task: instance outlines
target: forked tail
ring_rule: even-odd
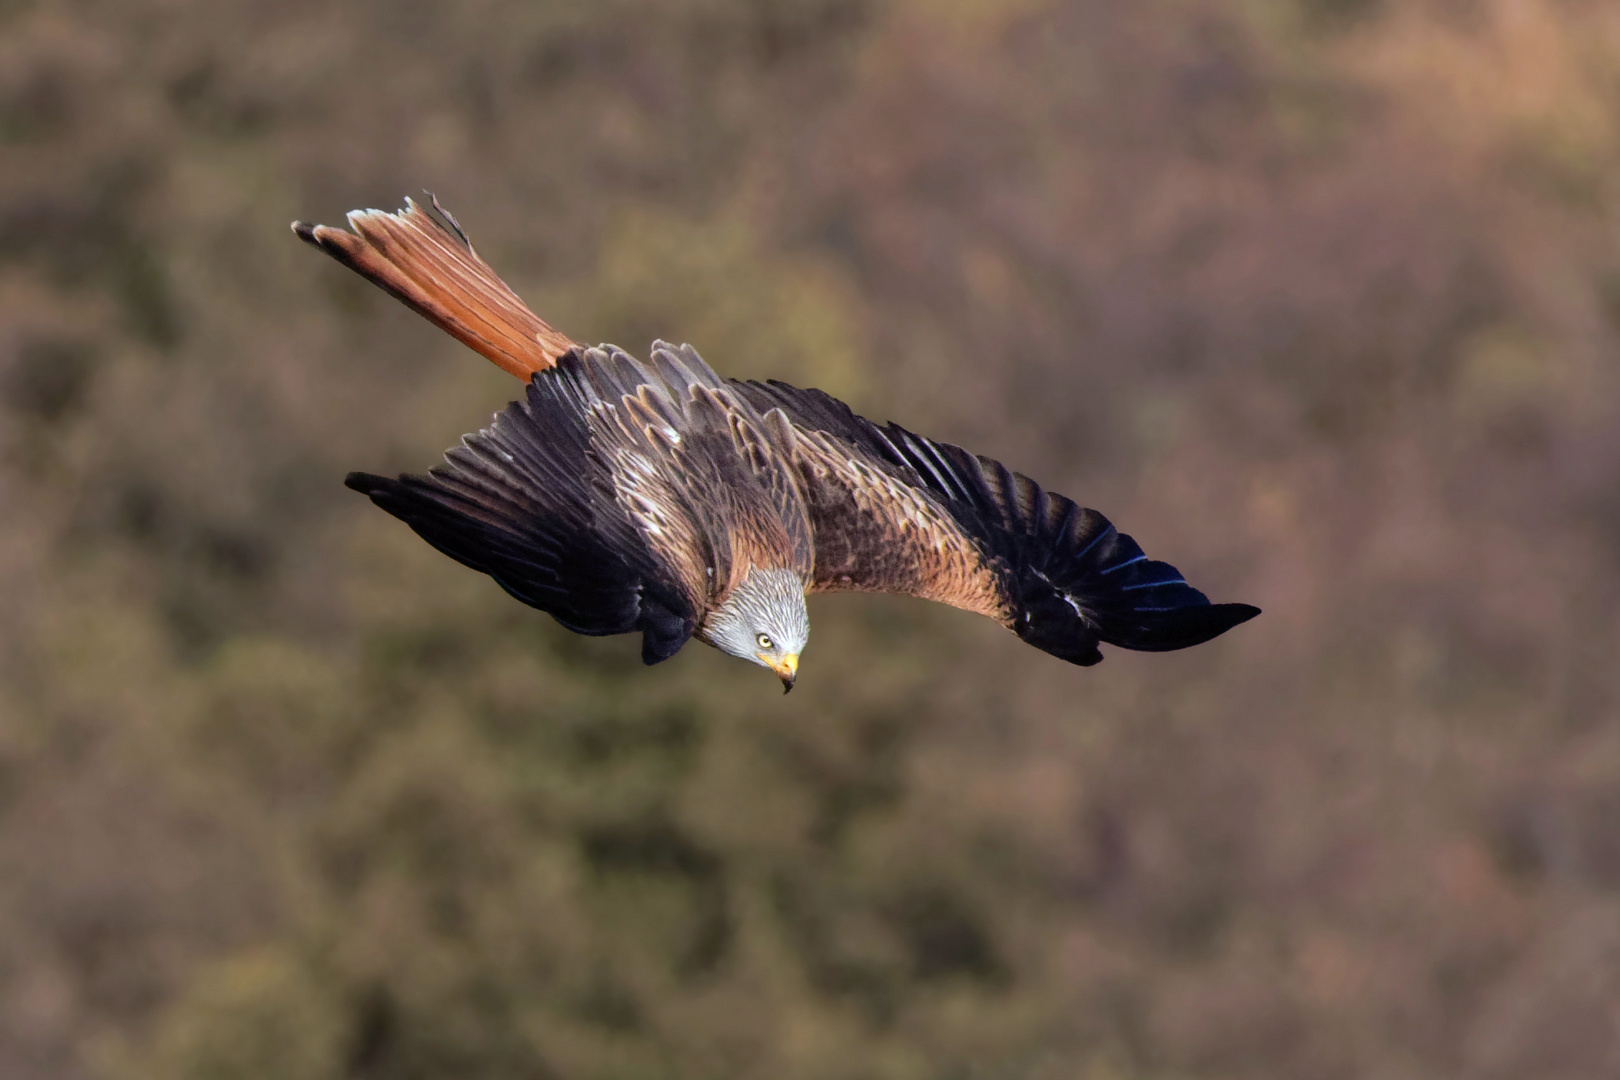
[[[407,197],[405,210],[393,214],[375,210],[351,211],[346,217],[353,232],[327,226],[292,222],[294,233],[378,285],[453,336],[505,370],[525,381],[534,373],[552,367],[575,343],[533,313],[475,251],[456,220],[431,197],[434,216]]]

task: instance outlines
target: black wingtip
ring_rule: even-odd
[[[1089,665],[1101,660],[1098,643],[1139,651],[1164,652],[1200,645],[1259,615],[1260,608],[1242,603],[1213,604],[1171,564],[1151,560],[1131,537],[1118,532],[1101,514],[1052,499],[1057,540],[1044,562],[1021,581],[1022,613],[1016,629],[1026,641],[1076,664]]]
[[[344,480],[345,487],[368,496],[394,482],[385,477],[356,471],[348,473]]]
[[[317,247],[321,246],[315,235],[316,226],[301,221],[295,220],[291,223],[291,230],[303,241]]]
[[[1211,604],[1205,603],[1156,612],[1134,612],[1133,616],[1115,617],[1100,636],[1103,642],[1138,651],[1173,651],[1202,644],[1251,619],[1261,612],[1257,607],[1241,603]]]
[[[1234,627],[1250,620],[1262,613],[1262,609],[1252,605],[1237,603],[1229,603],[1216,606],[1228,611],[1230,619],[1228,628]]]

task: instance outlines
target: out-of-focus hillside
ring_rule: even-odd
[[[762,1078],[802,1080],[1607,1076],[1620,1058],[1620,7],[1603,0],[1016,0],[589,0],[351,3],[0,2],[0,1071],[8,1078]],[[1071,668],[962,613],[889,598],[819,598],[798,693],[698,645],[647,671],[634,640],[573,638],[341,488],[346,470],[421,469],[518,391],[515,382],[289,234],[287,226],[433,189],[520,292],[571,336],[643,350],[654,336],[693,342],[722,373],[820,385],[863,411],[993,455],[1106,513],[1215,597],[1260,604],[1264,617],[1199,650]]]

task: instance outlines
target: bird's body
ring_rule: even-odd
[[[413,203],[399,214],[351,213],[354,232],[294,224],[300,236],[362,273],[502,367],[528,380],[527,392],[426,476],[350,475],[348,482],[456,560],[493,576],[508,592],[584,635],[641,632],[646,663],[667,659],[692,637],[771,668],[791,687],[808,633],[805,594],[820,591],[877,591],[920,596],[991,617],[1036,646],[1076,664],[1097,663],[1099,641],[1147,651],[1176,649],[1206,641],[1258,612],[1245,604],[1212,605],[1168,564],[1153,562],[1104,518],[983,457],[862,418],[820,391],[722,379],[689,347],[655,343],[646,363],[610,346],[582,349],[533,314],[475,253],[447,213],[450,230]]]

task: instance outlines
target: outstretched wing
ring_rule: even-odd
[[[1149,560],[1138,545],[1097,512],[1078,505],[993,461],[952,445],[925,439],[893,424],[881,427],[853,414],[846,405],[819,391],[751,382],[733,384],[760,412],[780,408],[797,434],[797,465],[814,532],[815,558],[813,589],[893,592],[933,599],[994,618],[1032,645],[1079,665],[1100,662],[1099,641],[1141,651],[1168,651],[1202,643],[1259,613],[1248,604],[1212,604],[1167,563]]]
[[[295,222],[291,226],[297,235],[375,283],[501,368],[525,380],[533,373],[552,367],[575,343],[534,314],[474,250],[456,220],[433,199],[437,218],[407,197],[405,210],[393,214],[377,210],[353,211],[346,216],[353,231]]]
[[[590,432],[565,379],[549,373],[530,382],[525,401],[510,404],[487,429],[465,438],[429,476],[384,477],[353,472],[345,482],[408,525],[442,553],[491,576],[516,599],[550,613],[568,629],[591,636],[641,631],[644,661],[654,663],[673,655],[695,631],[700,617],[703,587],[646,540],[615,497],[613,477],[591,447]]]
[[[351,475],[348,481],[452,558],[494,576],[509,592],[585,634],[644,632],[644,656],[650,663],[673,654],[694,630],[707,593],[694,568],[721,562],[710,529],[674,484],[646,492],[624,482],[626,466],[647,464],[665,426],[656,401],[641,394],[647,372],[612,355],[578,352],[560,374],[552,370],[576,345],[529,310],[476,253],[454,219],[434,201],[435,218],[409,199],[404,212],[351,212],[352,232],[294,222],[295,233],[360,273],[502,368],[530,382],[527,402],[515,404],[426,477]],[[720,386],[690,387],[690,373],[655,351],[658,381],[726,422],[688,427],[688,436],[725,427],[779,519],[798,515],[797,501],[770,486],[777,450],[789,455],[813,535],[814,589],[896,592],[932,599],[995,618],[1037,647],[1080,665],[1100,661],[1099,641],[1150,652],[1200,644],[1259,613],[1243,603],[1213,605],[1168,564],[1151,560],[1103,517],[986,458],[861,418],[827,394],[780,384],[728,383],[758,416],[758,425],[714,395]],[[607,463],[589,449],[594,405],[582,379],[616,379],[635,374],[609,410],[630,460]],[[661,512],[698,527],[692,536],[667,534]],[[695,483],[692,450],[679,480]]]

